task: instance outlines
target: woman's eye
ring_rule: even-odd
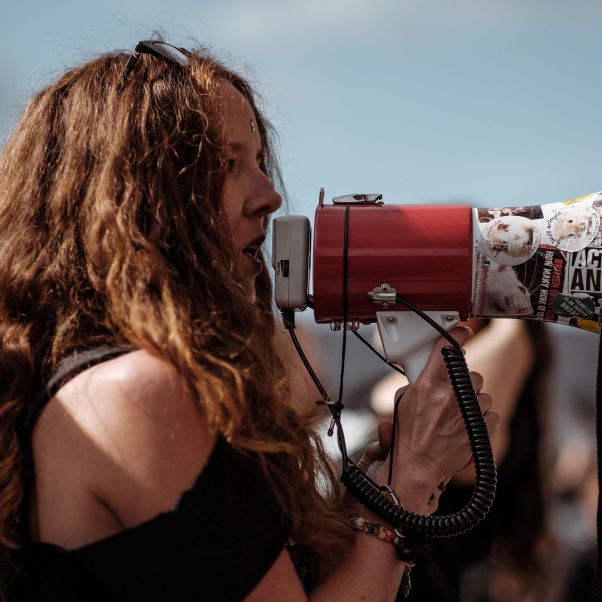
[[[236,166],[237,161],[235,160],[237,159],[228,159],[227,164],[227,169],[228,171],[232,171]]]

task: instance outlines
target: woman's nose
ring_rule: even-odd
[[[245,212],[248,217],[265,217],[278,210],[282,203],[281,195],[276,191],[268,177],[262,173],[256,189],[250,197],[245,205]]]

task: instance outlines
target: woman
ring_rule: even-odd
[[[200,51],[182,51],[160,42],[142,42],[131,57],[124,53],[108,54],[68,72],[34,97],[3,152],[0,167],[0,458],[0,536],[5,558],[4,589],[17,581],[31,600],[281,600],[393,600],[404,569],[392,544],[350,529],[349,516],[378,520],[337,493],[336,482],[313,431],[315,411],[296,411],[283,360],[275,349],[270,285],[261,251],[268,217],[282,202],[272,183],[279,180],[268,128],[247,82]],[[392,487],[408,510],[427,514],[436,508],[440,484],[469,462],[470,452],[439,354],[435,352],[417,385],[404,396]],[[386,483],[391,427],[382,425],[379,443],[368,450],[364,460],[380,483]],[[332,486],[333,500],[319,494],[325,479]],[[461,344],[470,333],[459,328],[454,335]],[[483,411],[490,410],[491,398],[479,396]],[[487,412],[488,427],[495,427],[497,414]],[[472,375],[479,391],[483,379]]]

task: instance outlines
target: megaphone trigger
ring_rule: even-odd
[[[431,327],[421,316],[409,311],[385,311],[376,313],[378,329],[388,363],[397,363],[402,366],[410,383],[414,383],[430,357],[434,342],[440,337],[439,332]],[[460,317],[457,311],[448,311],[438,312],[433,311],[424,313],[447,331],[460,323]]]

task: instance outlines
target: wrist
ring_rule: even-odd
[[[410,465],[399,471],[399,478],[394,480],[399,483],[400,491],[400,501],[408,511],[419,514],[430,514],[436,510],[437,504],[432,504],[435,500],[434,494],[437,487],[433,480],[432,475],[424,471],[419,467]]]
[[[407,464],[402,468],[396,470],[390,487],[392,491],[398,499],[399,503],[406,511],[422,515],[430,515],[436,510],[441,489],[434,482],[433,475],[416,465]],[[383,469],[379,475],[377,483],[381,484],[386,483],[388,472]]]
[[[377,522],[371,522],[362,517],[354,517],[349,520],[349,526],[355,531],[371,535],[374,543],[378,540],[385,544],[390,544],[387,553],[388,558],[399,565],[398,571],[401,572],[402,576],[400,585],[404,593],[404,597],[408,596],[411,586],[411,581],[410,576],[411,570],[415,565],[413,551],[407,544],[404,537],[399,530],[394,529]],[[385,551],[385,546],[381,545],[381,553]]]

